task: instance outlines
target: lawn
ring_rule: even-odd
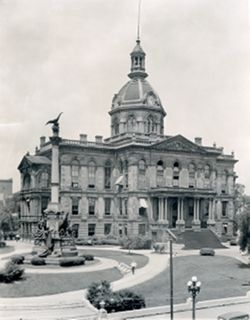
[[[6,247],[0,248],[0,255],[10,253],[14,251],[14,247],[12,246],[4,246]]]
[[[109,268],[111,269],[97,271],[93,272],[73,273],[47,274],[26,274],[24,279],[11,284],[6,284],[0,283],[0,297],[23,297],[44,295],[84,289],[88,287],[92,282],[97,281],[106,280],[110,282],[120,279],[122,276],[120,272],[115,268]],[[134,260],[137,262],[139,268],[147,264],[148,258],[142,255],[134,254],[130,255],[125,252],[101,250],[94,250],[89,249],[85,250],[79,250],[81,253],[92,254],[97,257],[105,257],[129,264]]]
[[[248,282],[250,279],[250,268],[242,268],[242,264],[237,260],[229,257],[215,256],[214,257],[202,256],[194,256],[178,257],[174,259],[174,303],[176,304],[185,302],[189,295],[187,291],[187,283],[195,274],[202,283],[201,291],[198,297],[198,300],[206,300],[224,298],[228,297],[245,295],[250,289],[250,285]],[[158,306],[169,304],[169,269],[166,269],[156,277],[140,285],[136,286],[130,289],[142,294],[145,298],[147,307]]]

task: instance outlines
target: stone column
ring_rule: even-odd
[[[215,225],[214,214],[214,199],[210,198],[212,199],[209,199],[209,217],[207,222],[209,230],[210,229],[214,229]]]
[[[167,223],[169,223],[168,220],[168,198],[167,197],[163,200],[165,201],[164,212],[164,219],[165,223],[169,224]]]
[[[185,227],[185,221],[183,219],[183,200],[182,198],[178,198],[178,214],[176,224],[178,228],[180,231],[184,231]]]
[[[196,230],[196,229],[200,229],[200,223],[201,225],[200,220],[200,199],[194,199],[195,203],[194,209],[195,207],[194,214],[194,218],[192,222],[192,228]]]
[[[163,198],[159,198],[158,200],[159,202],[159,219],[157,220],[162,221],[163,221],[164,213],[164,207]]]

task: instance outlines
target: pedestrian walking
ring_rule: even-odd
[[[131,268],[132,274],[135,274],[135,271],[137,264],[134,260],[131,264]]]

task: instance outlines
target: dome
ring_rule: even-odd
[[[160,99],[158,95],[149,82],[143,78],[137,77],[127,82],[114,97],[112,103],[112,110],[119,108],[132,106],[145,107],[156,109],[163,112],[165,115],[165,112],[162,106]]]

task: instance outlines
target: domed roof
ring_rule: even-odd
[[[148,81],[143,78],[134,78],[129,81],[120,89],[119,93],[114,96],[112,103],[112,110],[119,108],[131,106],[143,106],[160,110],[165,113],[163,108],[159,97],[155,90],[152,87]]]

